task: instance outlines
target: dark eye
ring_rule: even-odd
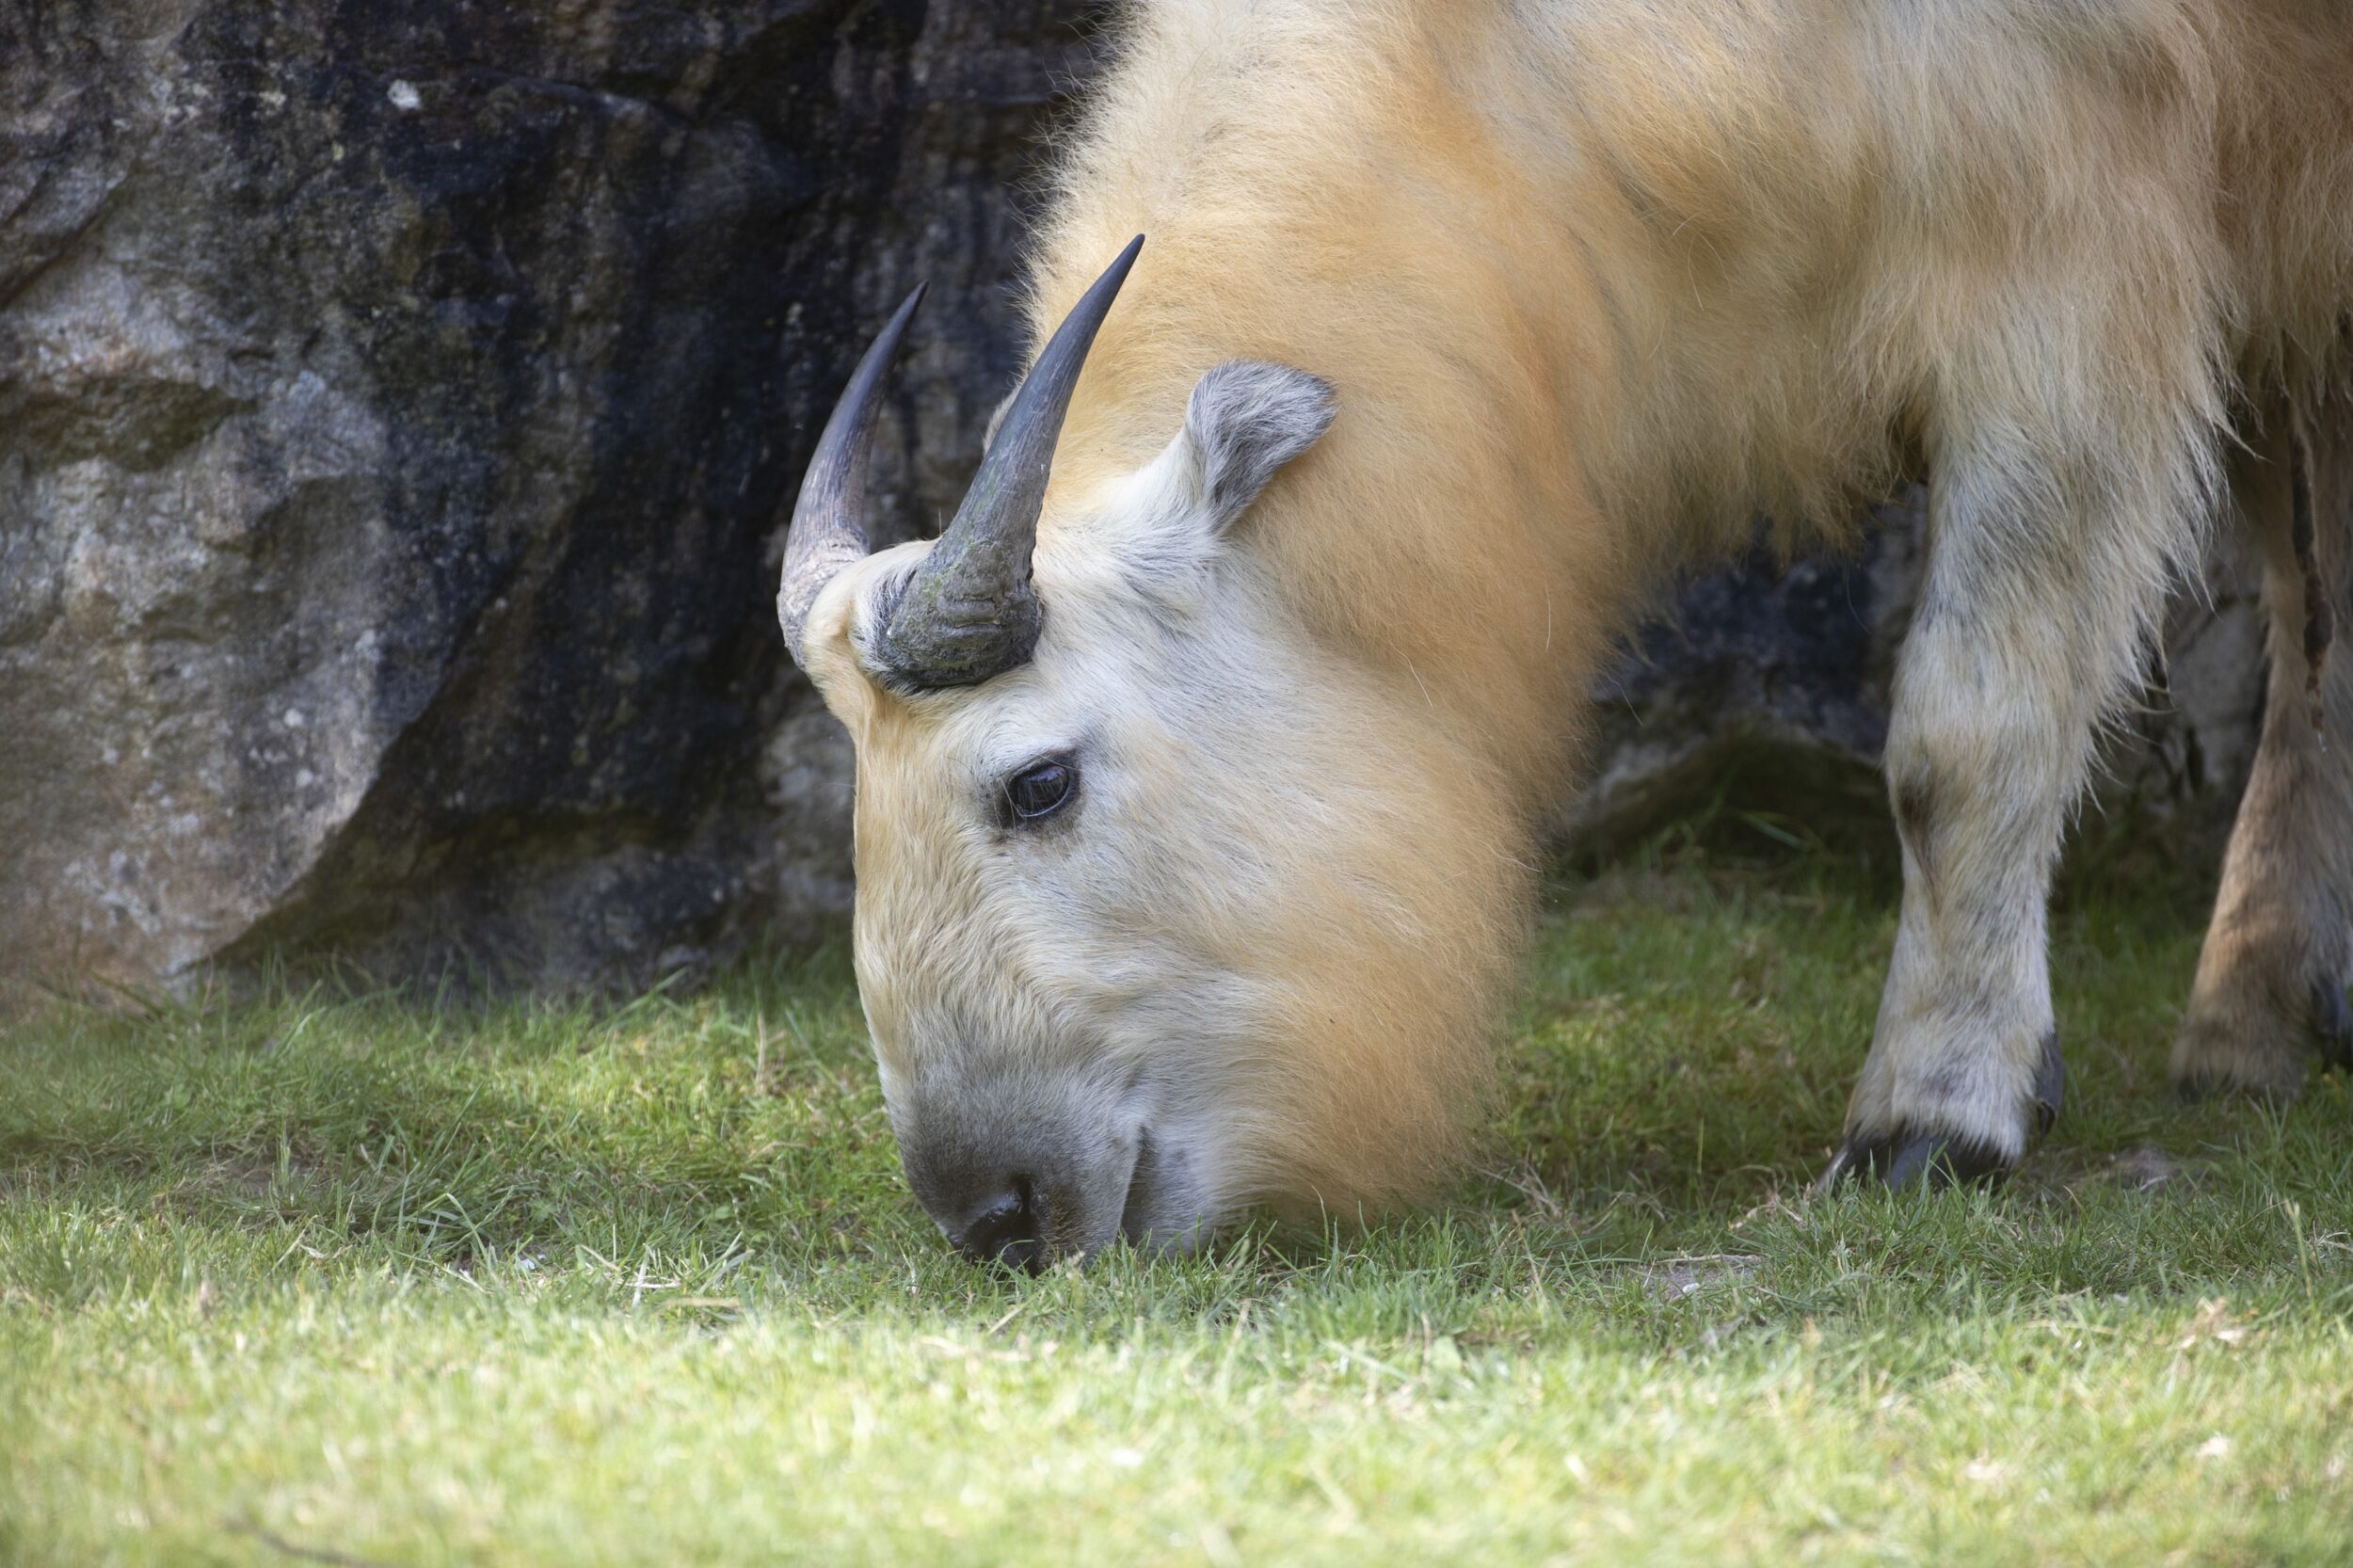
[[[1028,821],[1046,817],[1063,808],[1076,792],[1077,772],[1074,766],[1064,760],[1048,759],[1031,763],[1009,777],[1004,786],[1005,802],[1014,819]]]

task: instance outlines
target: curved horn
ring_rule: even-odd
[[[1056,442],[1088,351],[1144,242],[1139,234],[1096,281],[1064,320],[1025,377],[955,516],[902,593],[872,651],[876,674],[892,684],[918,689],[974,684],[1029,661],[1038,637],[1043,614],[1032,587],[1032,554]]]
[[[927,284],[916,286],[864,354],[827,422],[807,469],[788,532],[777,604],[778,619],[793,659],[806,667],[803,641],[806,619],[819,592],[839,572],[872,551],[863,518],[867,472],[879,405],[878,392],[882,377],[893,360],[905,328],[926,292]]]

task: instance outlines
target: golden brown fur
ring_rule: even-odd
[[[2353,287],[2353,14],[2329,4],[2054,0],[1751,0],[1708,6],[1182,2],[1139,7],[1122,62],[1074,143],[1036,265],[1034,317],[1042,335],[1130,232],[1151,236],[1128,295],[1095,352],[1057,466],[1068,491],[1158,450],[1198,374],[1237,355],[1303,364],[1342,388],[1343,423],[1249,527],[1318,630],[1381,656],[1408,654],[1549,789],[1558,749],[1528,734],[1564,721],[1596,637],[1661,569],[1741,540],[1755,511],[1840,529],[1918,453],[1931,460],[1961,402],[2094,429],[2118,468],[2159,481],[2150,564],[2188,564],[2234,367],[2261,370],[2285,340],[2326,345]]]
[[[2235,456],[2233,492],[2245,529],[2263,561],[2269,676],[2261,745],[2236,822],[2172,1068],[2176,1080],[2189,1090],[2241,1089],[2284,1096],[2301,1086],[2316,1043],[2327,1060],[2353,1068],[2353,1020],[2345,1002],[2345,979],[2353,970],[2353,657],[2330,656],[2314,677],[2307,645],[2307,575],[2293,540],[2291,422],[2303,424],[2315,532],[2309,556],[2343,639],[2353,617],[2353,412],[2342,395],[2322,399],[2268,398],[2246,450]]]
[[[940,1010],[970,1005],[1029,1038],[1093,1039],[1218,1016],[1252,1068],[1210,1110],[1251,1126],[1208,1214],[1249,1197],[1350,1206],[1415,1191],[1449,1155],[1519,927],[1536,824],[1575,773],[1579,705],[1614,634],[1670,570],[1742,539],[1756,510],[1832,534],[1907,470],[1932,474],[1936,558],[1902,677],[1888,761],[1906,825],[1908,900],[1886,1004],[1849,1129],[1865,1153],[1923,1130],[2006,1160],[2021,1148],[2051,1016],[2041,955],[2043,884],[2099,723],[2125,688],[2164,587],[2200,557],[2235,389],[2329,352],[2353,286],[2353,9],[2298,0],[1160,0],[1129,16],[1118,63],[1070,143],[1033,271],[1041,338],[1131,233],[1149,241],[1090,359],[1059,448],[1037,560],[1048,642],[1006,694],[902,701],[861,678],[854,656],[859,597],[905,562],[883,555],[836,585],[810,626],[812,668],[859,743],[860,972],[888,1075],[922,1074]],[[941,780],[1051,692],[1087,723],[1127,725],[1163,765],[1117,853],[1176,866],[1103,896],[1009,869],[941,804]],[[1198,601],[1134,588],[1160,492],[1144,482],[1205,371],[1240,357],[1303,366],[1337,388],[1337,423],[1196,561]],[[1193,1000],[1159,1014],[1103,990],[1159,983]]]

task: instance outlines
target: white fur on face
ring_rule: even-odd
[[[858,744],[856,967],[909,1178],[945,1225],[1012,1173],[1056,1189],[1054,1251],[1089,1253],[1121,1235],[1180,1246],[1253,1200],[1296,1210],[1385,1203],[1417,1189],[1449,1155],[1477,1086],[1497,887],[1517,872],[1493,866],[1499,792],[1429,728],[1399,718],[1405,695],[1306,643],[1225,529],[1282,460],[1319,434],[1329,413],[1321,385],[1277,367],[1226,367],[1203,380],[1184,437],[1045,534],[1034,567],[1048,618],[1034,662],[976,687],[894,698],[863,678],[855,652],[863,609],[925,546],[873,556],[829,587],[810,619],[811,670]],[[1067,760],[1080,780],[1070,804],[1038,823],[1014,823],[1001,806],[1006,778],[1047,757]]]

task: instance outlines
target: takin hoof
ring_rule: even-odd
[[[2314,986],[2315,1029],[2324,1069],[2353,1073],[2353,1009],[2344,986],[2323,982]]]
[[[1814,1188],[1823,1193],[1850,1182],[1875,1182],[1896,1191],[1935,1192],[1961,1185],[1989,1186],[2009,1173],[2017,1161],[1977,1138],[1902,1126],[1886,1134],[1849,1133]],[[2055,1123],[2064,1099],[2065,1067],[2054,1033],[2045,1037],[2032,1097],[2023,1117],[2037,1136],[2047,1134]]]
[[[1850,1138],[1842,1144],[1817,1184],[1817,1192],[1828,1192],[1850,1182],[1875,1182],[1896,1191],[1936,1192],[1958,1185],[1989,1185],[2007,1175],[2012,1164],[2000,1153],[1974,1140],[1950,1138],[1931,1132],[1899,1132],[1885,1138]]]
[[[2308,1009],[2301,1017],[2281,1016],[2268,1008],[2233,1021],[2227,1014],[2194,1015],[2185,1027],[2174,1054],[2174,1088],[2180,1097],[2188,1102],[2228,1095],[2243,1095],[2284,1105],[2299,1092],[2313,1055],[2317,1054],[2322,1071],[2353,1071],[2353,1008],[2342,984],[2322,979],[2312,984]]]

